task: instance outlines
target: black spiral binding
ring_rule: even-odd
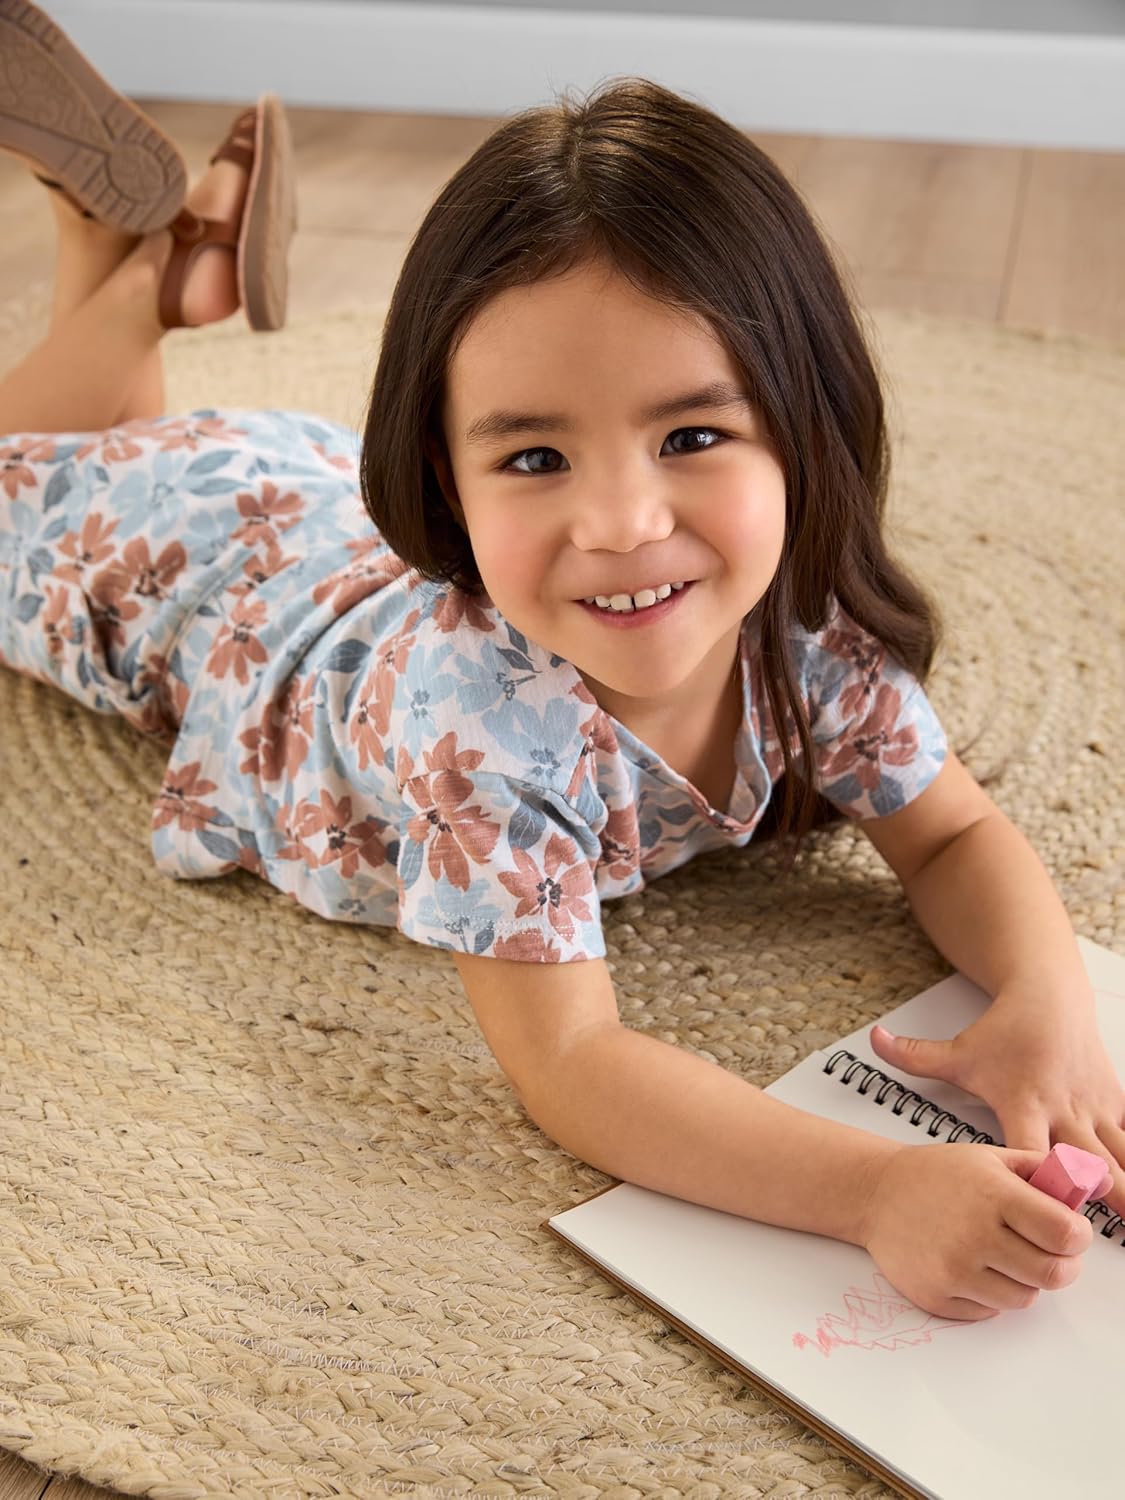
[[[890,1094],[898,1092],[892,1107],[893,1114],[901,1116],[912,1100],[915,1104],[909,1120],[913,1126],[921,1126],[927,1111],[933,1111],[933,1117],[926,1125],[927,1135],[937,1139],[944,1124],[951,1123],[952,1127],[943,1139],[950,1143],[966,1137],[975,1143],[998,1144],[988,1132],[975,1130],[973,1126],[904,1085],[898,1080],[866,1062],[847,1049],[839,1049],[830,1056],[823,1069],[827,1074],[836,1075],[837,1064],[847,1058],[848,1064],[836,1080],[848,1087],[857,1074],[863,1074],[857,1092],[866,1096],[876,1080],[882,1080],[873,1100],[882,1107]],[[1108,1239],[1121,1232],[1119,1246],[1125,1249],[1125,1218],[1115,1213],[1099,1200],[1086,1202],[1082,1211],[1096,1229],[1099,1217],[1108,1220],[1100,1226],[1100,1234]]]

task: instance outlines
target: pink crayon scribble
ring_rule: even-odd
[[[968,1326],[965,1320],[946,1319],[926,1312],[903,1296],[877,1271],[873,1278],[874,1292],[853,1285],[843,1294],[847,1315],[842,1317],[829,1311],[817,1320],[817,1334],[813,1339],[798,1331],[792,1337],[796,1348],[816,1348],[827,1358],[834,1347],[849,1346],[866,1349],[880,1349],[891,1352],[899,1348],[930,1342],[934,1331],[947,1327]]]

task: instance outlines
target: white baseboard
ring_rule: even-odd
[[[348,0],[47,0],[50,13],[115,85],[134,96],[243,101],[270,89],[294,105],[496,117],[550,101],[565,87],[583,93],[608,76],[642,75],[692,97],[745,130],[1102,150],[1125,150],[1125,38],[966,29],[740,20],[716,17]]]

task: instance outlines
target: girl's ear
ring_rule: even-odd
[[[449,461],[443,445],[432,438],[427,438],[425,445],[426,456],[433,467],[445,500],[461,529],[467,532],[463,511],[457,493],[456,486]]]

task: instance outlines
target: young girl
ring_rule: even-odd
[[[973,1320],[1020,1307],[1075,1280],[1091,1225],[1025,1181],[1055,1140],[1097,1152],[1109,1166],[1101,1196],[1125,1210],[1125,1094],[1100,1044],[1089,984],[1066,915],[1039,859],[952,752],[923,688],[938,639],[931,607],[882,540],[887,461],[881,388],[837,271],[803,203],[768,157],[716,115],[648,81],[627,80],[507,119],[441,190],[408,249],[387,317],[363,439],[305,413],[206,410],[165,418],[159,410],[159,289],[175,235],[161,229],[126,242],[55,194],[60,239],[57,319],[45,342],[0,384],[0,659],[167,743],[169,764],[154,807],[152,845],[158,868],[179,879],[251,870],[326,919],[385,925],[451,953],[486,1039],[533,1119],[561,1146],[611,1175],[720,1209],[862,1244],[896,1286],[929,1312]],[[620,1024],[605,956],[600,907],[707,850],[744,845],[772,819],[791,845],[829,815],[855,820],[898,876],[919,922],[950,961],[994,998],[985,1016],[950,1043],[873,1035],[878,1055],[902,1070],[954,1082],[990,1103],[1009,1144],[909,1148],[796,1111],[717,1065]],[[183,322],[206,322],[231,310],[235,256],[220,243],[199,256],[181,282]],[[192,211],[236,221],[248,189],[246,170],[221,160],[193,191]]]

